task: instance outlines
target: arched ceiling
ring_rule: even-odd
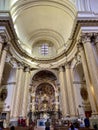
[[[70,38],[74,23],[76,15],[76,10],[73,3],[68,0],[46,0],[48,1],[42,0],[39,1],[37,0],[14,0],[11,3],[11,13],[14,24],[15,30],[19,39],[19,43],[24,50],[27,51],[33,58],[32,50],[33,44],[35,45],[38,41],[42,41],[46,40],[50,41],[55,45],[57,54],[55,56],[59,55],[65,47]],[[40,55],[39,58],[40,60]]]
[[[37,81],[45,79],[48,79],[54,81],[52,80],[57,80],[56,76],[50,71],[46,70],[41,70],[43,71],[40,71],[34,75],[33,79],[31,80],[36,81]]]

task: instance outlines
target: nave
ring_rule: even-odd
[[[8,125],[12,123],[16,126],[16,129],[24,129],[18,127],[18,121],[21,117],[24,120],[35,121],[42,119],[60,120],[65,121],[68,117],[71,119],[83,119],[89,116],[91,127],[93,129],[95,124],[98,128],[98,6],[98,0],[31,0],[0,0],[0,119],[2,122],[6,121]]]

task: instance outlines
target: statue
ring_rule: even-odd
[[[30,110],[27,116],[29,117],[29,125],[33,124],[32,123],[32,111]]]

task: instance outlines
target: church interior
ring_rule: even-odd
[[[62,120],[88,117],[90,118],[91,124],[95,120],[98,126],[98,6],[97,8],[98,2],[97,0],[0,0],[0,119],[5,119],[9,122],[17,123],[19,118],[27,119],[35,121],[41,119]]]

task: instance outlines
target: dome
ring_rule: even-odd
[[[49,59],[54,58],[61,54],[65,49],[67,50],[70,45],[68,45],[71,34],[73,27],[76,15],[76,10],[73,3],[71,1],[65,0],[62,1],[58,0],[46,0],[48,1],[40,0],[41,1],[33,0],[27,0],[29,1],[21,0],[15,0],[11,2],[11,13],[14,24],[15,30],[17,34],[19,40],[18,40],[22,48],[30,55],[34,58],[43,60],[48,58]],[[40,47],[40,52],[39,50]],[[44,49],[47,48],[49,49]]]

